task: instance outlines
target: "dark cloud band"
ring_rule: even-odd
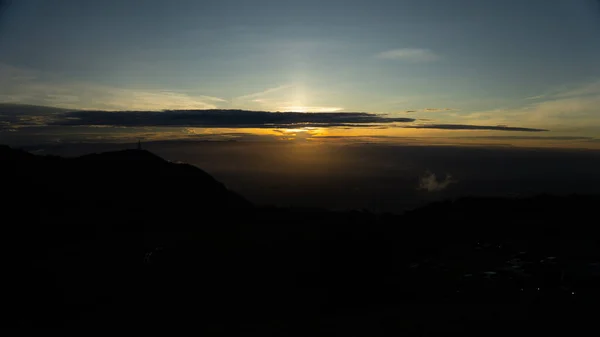
[[[548,130],[518,127],[466,125],[458,124],[409,124],[416,122],[416,118],[389,117],[388,115],[360,112],[328,112],[318,113],[253,111],[241,110],[176,110],[154,111],[103,111],[71,110],[36,106],[0,104],[0,128],[5,130],[31,126],[93,126],[116,127],[194,127],[217,128],[270,128],[331,127],[354,128],[360,127],[383,128],[397,127],[396,123],[403,123],[405,128],[428,129],[460,130],[518,131],[525,132],[542,132]]]
[[[120,111],[116,112],[96,111],[75,111],[66,113],[61,118],[50,123],[51,125],[72,126],[97,125],[108,126],[142,127],[147,126],[164,126],[207,127],[256,128],[266,127],[273,128],[316,127],[363,126],[377,124],[404,123],[415,122],[414,118],[391,118],[380,115],[368,113],[343,112],[337,113],[312,113],[286,112],[276,113],[260,111],[230,110],[171,110],[158,112],[152,111]]]
[[[417,125],[405,126],[406,128],[425,129],[430,129],[453,130],[476,130],[499,131],[504,131],[527,132],[545,132],[550,130],[543,129],[529,128],[520,127],[498,126],[467,125],[457,124],[428,124],[426,125]]]

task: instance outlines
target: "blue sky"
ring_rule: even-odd
[[[18,0],[0,17],[0,102],[36,104],[68,108],[124,110],[235,108],[275,111],[363,111],[430,119],[439,123],[501,125],[548,128],[556,135],[600,136],[600,8],[596,0],[378,0],[362,1],[344,0],[296,1],[274,0],[163,1],[147,0],[142,1]]]

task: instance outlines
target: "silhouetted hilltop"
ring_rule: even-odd
[[[123,161],[143,163],[164,163],[165,160],[154,154],[150,152],[145,150],[133,149],[127,149],[121,151],[98,153],[90,154],[79,157],[79,159],[88,161],[107,162]]]
[[[36,156],[28,152],[21,150],[17,149],[13,149],[8,146],[4,145],[0,145],[0,157],[4,164],[11,161],[27,160],[36,158]]]
[[[469,197],[434,203],[402,215],[254,206],[203,171],[191,165],[171,163],[147,151],[128,150],[67,158],[35,155],[0,146],[0,166],[3,182],[2,225],[5,248],[11,253],[5,264],[11,291],[8,301],[13,325],[133,328],[148,333],[180,327],[184,331],[226,336],[264,335],[283,336],[316,335],[425,335],[438,332],[505,335],[522,327],[551,331],[561,322],[573,322],[591,314],[586,308],[600,299],[600,248],[595,214],[600,198],[589,196],[514,198]]]
[[[176,226],[179,220],[188,218],[193,214],[201,218],[219,215],[226,217],[231,210],[251,209],[251,204],[242,197],[231,191],[204,171],[191,165],[171,163],[147,151],[141,150],[129,150],[87,155],[77,158],[63,158],[51,156],[34,156],[23,151],[2,147],[0,151],[1,174],[4,179],[4,193],[12,197],[6,202],[11,208],[22,209],[27,222],[54,223],[103,223],[112,225],[141,224],[149,225],[163,222],[160,226]]]

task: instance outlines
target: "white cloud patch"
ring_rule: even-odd
[[[403,111],[407,113],[424,112],[431,112],[429,113],[438,112],[450,112],[459,111],[458,109],[446,108],[427,108],[423,109],[414,109]]]
[[[343,110],[343,108],[339,107],[323,107],[303,106],[285,106],[280,108],[281,111],[292,112],[337,112]]]
[[[385,51],[377,54],[377,58],[389,60],[394,60],[414,62],[430,62],[438,60],[440,57],[430,50],[426,49],[414,48],[402,48]]]
[[[250,100],[257,101],[261,98],[270,94],[276,93],[281,91],[295,87],[295,85],[293,84],[287,84],[275,87],[266,89],[261,91],[245,95],[237,97],[238,100]]]
[[[587,96],[596,96],[600,95],[600,80],[593,82],[589,83],[575,87],[562,90],[553,95],[553,97],[560,98],[567,98]]]
[[[437,192],[442,191],[448,188],[451,184],[459,182],[447,173],[444,179],[439,179],[438,181],[437,175],[433,173],[428,171],[425,175],[421,177],[419,181],[419,185],[418,190],[425,190],[429,192]]]
[[[552,92],[526,98],[526,104],[515,108],[501,108],[467,114],[452,114],[452,117],[461,119],[468,122],[481,121],[488,123],[506,124],[515,123],[522,125],[534,125],[558,131],[563,128],[586,128],[592,126],[600,126],[600,81],[596,81],[577,86],[559,89]]]
[[[546,97],[546,95],[544,94],[540,95],[539,95],[528,97],[527,96],[526,100],[538,100]]]
[[[166,93],[187,94],[188,96],[195,97],[204,101],[211,102],[222,103],[226,103],[230,102],[226,99],[219,97],[207,95],[203,95],[200,90],[196,89],[176,90],[172,90],[164,89],[159,92]]]
[[[321,105],[313,100],[314,98],[309,91],[300,84],[285,84],[279,86],[266,89],[261,91],[240,96],[234,99],[232,103],[236,106],[246,108],[249,106],[260,110],[269,111],[292,112],[337,112],[345,109],[338,106],[333,106]]]
[[[44,105],[71,109],[104,110],[152,110],[175,109],[210,109],[217,108],[217,103],[225,102],[225,100],[217,97],[187,94],[174,91],[158,90],[150,90],[114,87],[85,82],[57,80],[43,74],[31,70],[19,68],[4,64],[0,64],[0,102],[25,104]]]

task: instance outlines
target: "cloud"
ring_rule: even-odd
[[[275,87],[261,91],[233,98],[231,107],[267,111],[307,112],[337,112],[345,109],[339,106],[316,105],[311,105],[307,104],[310,99],[315,99],[316,96],[321,96],[326,95],[322,92],[315,94],[310,92],[310,90],[299,84],[287,84]]]
[[[3,87],[16,81],[24,81],[35,80],[39,75],[34,71],[17,67],[12,66],[7,64],[0,63],[0,86]]]
[[[530,97],[527,97],[526,100],[537,100],[547,97],[547,95],[543,94],[539,95],[533,96]]]
[[[284,90],[292,88],[296,85],[292,84],[286,84],[279,86],[275,87],[263,90],[263,91],[253,93],[237,97],[236,99],[241,100],[250,100],[259,101],[261,100],[256,100],[264,96]]]
[[[322,107],[300,106],[288,106],[286,107],[281,107],[281,110],[285,111],[298,112],[337,112],[343,110],[343,108],[339,107]]]
[[[208,101],[221,102],[228,102],[228,101],[222,98],[210,96],[200,95],[202,96],[199,96],[200,99]]]
[[[163,126],[180,127],[243,128],[284,128],[307,127],[369,127],[381,124],[406,123],[416,121],[411,118],[393,118],[371,113],[349,112],[302,113],[298,112],[287,112],[275,113],[263,111],[229,110],[175,110],[153,111],[108,111],[70,110],[9,104],[1,104],[0,109],[0,126],[4,125],[4,128],[12,128],[49,125],[54,126],[110,126],[133,127],[158,127]]]
[[[600,80],[588,82],[576,86],[562,87],[549,92],[525,99],[523,105],[513,108],[502,108],[453,116],[466,121],[487,121],[484,123],[496,123],[500,124],[511,123],[533,123],[549,127],[556,131],[577,127],[584,128],[600,125],[600,116],[597,111],[600,104]]]
[[[467,136],[463,137],[452,137],[458,139],[479,139],[502,140],[543,140],[566,141],[574,141],[591,140],[596,139],[592,137],[568,136],[547,136],[549,137],[541,136],[542,137],[534,136],[472,136],[468,137]]]
[[[60,108],[25,105],[5,103],[3,104],[0,103],[0,131],[10,129],[32,126],[45,126],[59,119],[64,114],[69,112],[69,110]]]
[[[439,56],[427,49],[413,48],[402,48],[400,49],[395,49],[382,52],[377,55],[377,58],[381,59],[392,60],[397,60],[415,62],[429,62],[434,61],[439,59]]]
[[[442,191],[448,188],[448,186],[459,181],[454,179],[451,175],[447,174],[443,180],[438,180],[437,176],[433,173],[428,171],[425,175],[420,178],[419,183],[418,190],[425,190],[429,192],[437,192]]]
[[[550,130],[541,129],[518,127],[510,127],[501,125],[495,126],[474,125],[454,124],[426,124],[424,125],[417,125],[405,126],[405,128],[426,129],[456,130],[477,130],[500,131],[509,131],[532,132],[544,132]]]
[[[447,108],[427,108],[422,111],[427,112],[434,112],[451,111],[456,111],[455,109]]]
[[[424,108],[426,109],[414,110],[408,110],[404,111],[407,113],[424,112],[443,112],[458,111],[457,109],[447,108]]]
[[[560,98],[568,98],[586,96],[592,95],[593,96],[597,96],[600,92],[600,81],[594,81],[596,82],[587,83],[576,87],[570,88],[563,90],[561,90],[552,95],[548,95],[551,97]]]
[[[174,109],[212,109],[217,108],[217,103],[225,102],[223,98],[203,95],[194,95],[176,91],[121,88],[85,82],[65,80],[60,76],[12,66],[0,63],[0,102],[8,103],[29,104],[58,107],[72,109],[109,110],[151,110]]]

